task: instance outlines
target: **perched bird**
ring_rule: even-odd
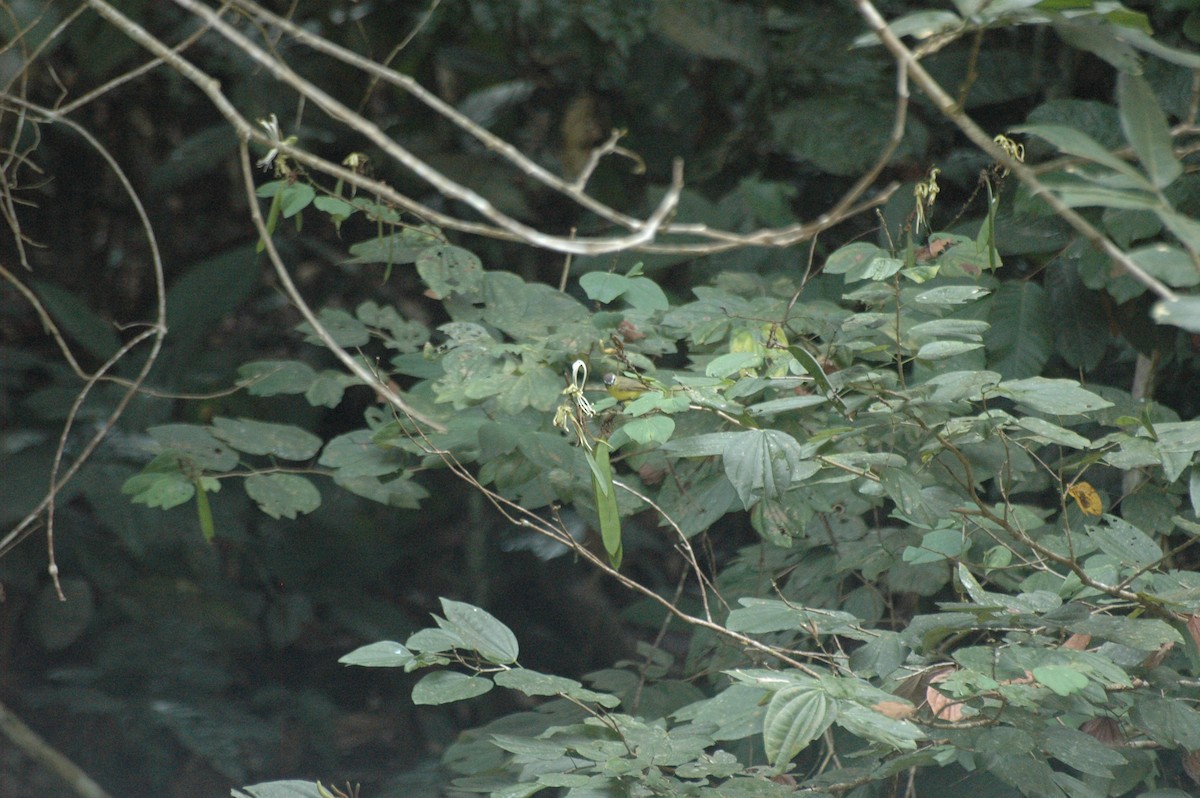
[[[603,382],[611,396],[619,401],[626,402],[633,400],[653,389],[651,386],[632,378],[615,374],[610,372],[603,375]]]

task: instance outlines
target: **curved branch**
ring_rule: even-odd
[[[1173,301],[1179,298],[1173,290],[1144,270],[1106,236],[1073,209],[1067,205],[1040,181],[1035,170],[1012,157],[994,142],[990,136],[960,108],[956,102],[924,68],[911,50],[896,36],[870,0],[852,0],[860,13],[885,46],[932,101],[946,118],[953,122],[976,146],[996,162],[1016,175],[1033,196],[1040,197],[1060,217],[1098,249],[1116,262],[1132,276],[1164,300]]]

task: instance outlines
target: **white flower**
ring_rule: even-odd
[[[272,114],[266,119],[259,119],[258,122],[265,130],[273,143],[278,143],[281,139],[281,133],[276,115]],[[266,170],[270,168],[279,154],[279,147],[272,147],[263,158],[255,163],[261,169]]]

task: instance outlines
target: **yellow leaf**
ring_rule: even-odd
[[[1067,492],[1076,502],[1080,509],[1085,515],[1094,516],[1100,516],[1103,511],[1103,502],[1093,487],[1088,482],[1080,481],[1069,486]]]

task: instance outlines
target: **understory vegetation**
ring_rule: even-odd
[[[720,0],[425,3],[84,0],[76,5],[8,0],[0,24],[4,158],[0,387],[0,730],[18,751],[0,756],[0,794],[52,794],[66,779],[79,795],[394,796],[690,796],[1186,798],[1200,785],[1200,419],[1200,53],[1200,3],[1067,0],[798,3]]]

